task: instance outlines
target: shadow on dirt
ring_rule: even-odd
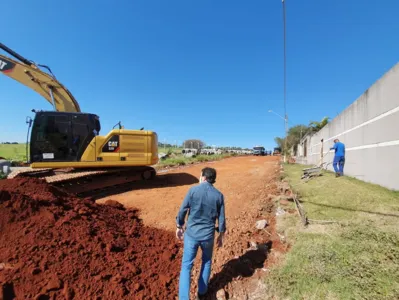
[[[153,180],[145,181],[142,180],[110,187],[98,190],[87,192],[78,196],[89,196],[93,198],[93,199],[97,199],[109,196],[115,195],[134,190],[138,190],[159,188],[190,185],[200,182],[197,178],[190,174],[186,173],[173,173],[171,174],[161,174],[156,176]]]
[[[255,250],[251,250],[247,252],[238,258],[228,261],[224,266],[221,272],[217,273],[211,278],[209,286],[209,290],[207,294],[203,299],[210,300],[217,300],[216,294],[218,290],[222,289],[226,286],[236,278],[241,277],[250,277],[254,274],[256,269],[262,268],[267,258],[269,252],[272,246],[272,241],[270,241],[265,244],[259,249]],[[226,299],[229,299],[228,294]]]

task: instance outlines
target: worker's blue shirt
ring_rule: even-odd
[[[331,150],[335,150],[335,155],[336,157],[341,156],[345,156],[345,145],[343,143],[339,142],[338,142],[336,143],[335,143],[333,147],[332,146]]]
[[[185,222],[185,217],[188,211],[188,216],[185,234],[198,241],[202,241],[214,238],[216,219],[218,222],[219,232],[225,232],[226,228],[225,219],[224,198],[223,194],[219,191],[211,184],[207,182],[204,182],[191,188],[190,189],[184,199],[177,216],[176,221],[178,225],[183,226]]]

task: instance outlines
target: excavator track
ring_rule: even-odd
[[[53,186],[59,187],[69,193],[82,197],[90,196],[114,187],[128,184],[136,181],[145,180],[150,180],[154,178],[156,174],[155,168],[150,167],[126,167],[122,168],[111,168],[91,170],[69,169],[27,169],[10,174],[7,178],[22,178],[31,177],[44,179]]]

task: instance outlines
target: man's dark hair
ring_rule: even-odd
[[[216,170],[213,168],[205,167],[207,168],[202,169],[202,176],[206,177],[206,179],[209,183],[214,184],[216,181]]]

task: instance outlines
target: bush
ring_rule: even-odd
[[[204,155],[200,155],[196,157],[196,160],[199,162],[205,162],[210,160],[213,158],[210,156]]]

